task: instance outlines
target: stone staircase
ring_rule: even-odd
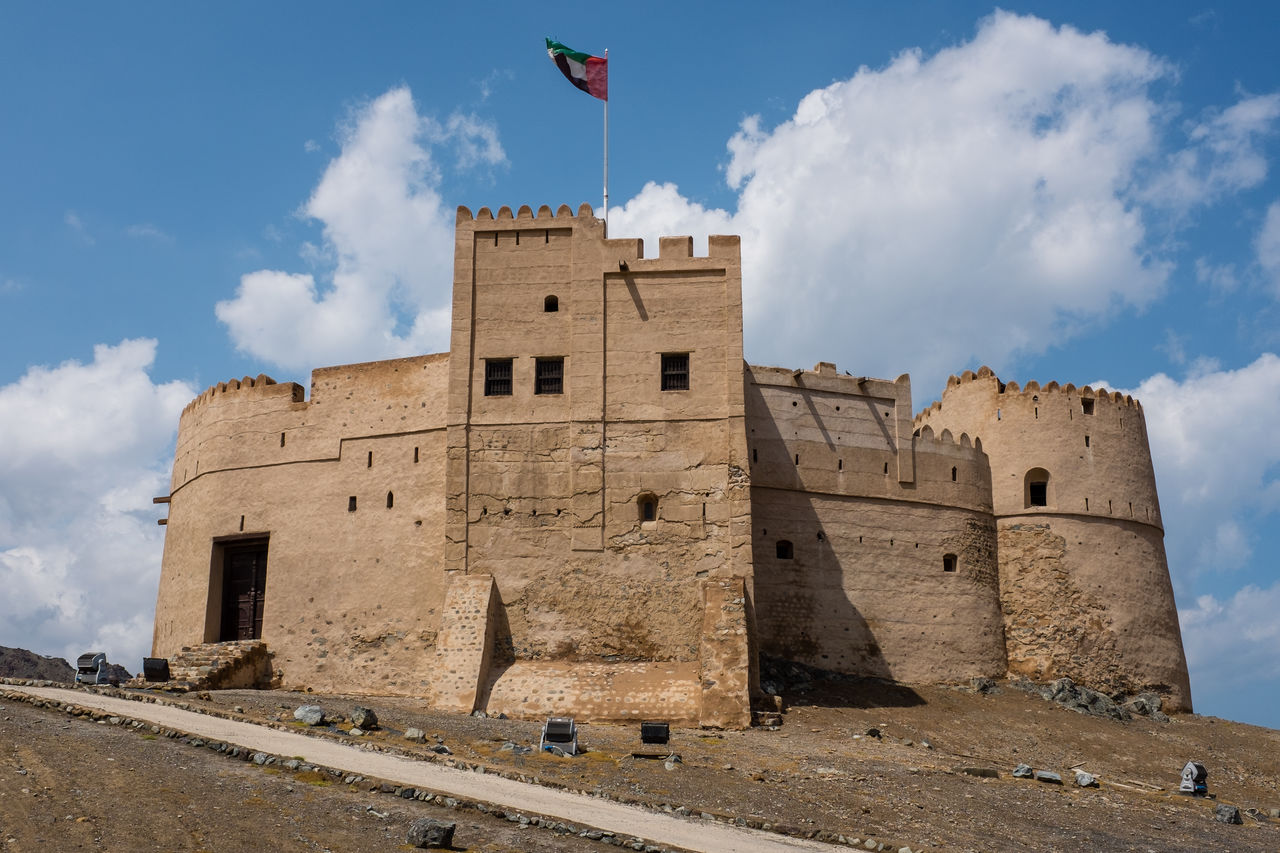
[[[162,684],[153,683],[145,685],[173,691],[182,691],[266,687],[272,680],[271,660],[266,644],[260,640],[246,640],[184,646],[179,653],[169,659],[170,681]]]

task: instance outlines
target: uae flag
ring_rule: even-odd
[[[607,60],[571,49],[562,44],[547,38],[546,42],[548,54],[567,79],[578,88],[592,96],[607,102],[608,98]]]

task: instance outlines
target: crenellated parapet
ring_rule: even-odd
[[[1160,527],[1161,522],[1144,416],[1140,403],[1131,396],[1101,388],[1051,382],[1043,385],[1033,380],[1020,387],[1017,382],[1004,382],[986,366],[950,378],[941,398],[915,416],[916,427],[967,433],[980,438],[992,460],[993,496],[997,515],[1036,514],[1048,511],[1124,520]],[[1037,483],[1045,484],[1043,497]]]

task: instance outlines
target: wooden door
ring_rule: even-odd
[[[225,547],[224,555],[222,612],[220,641],[260,639],[262,630],[267,554],[267,543],[263,541]]]

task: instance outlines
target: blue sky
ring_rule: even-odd
[[[334,4],[8,4],[0,17],[0,499],[0,643],[70,657],[93,645],[134,666],[148,647],[163,532],[149,498],[165,493],[177,413],[204,386],[258,372],[306,384],[310,367],[445,349],[453,208],[600,203],[600,104],[564,83],[542,49],[544,35],[591,53],[610,49],[611,235],[742,233],[748,360],[797,368],[830,359],[854,373],[891,378],[911,371],[917,410],[938,397],[947,375],[989,364],[1006,380],[1104,385],[1138,395],[1146,411],[1197,711],[1280,727],[1280,576],[1275,567],[1280,506],[1280,290],[1280,65],[1273,60],[1280,9],[1272,4],[1026,3],[1009,7],[942,3],[526,4],[494,5],[386,3],[368,9]]]

